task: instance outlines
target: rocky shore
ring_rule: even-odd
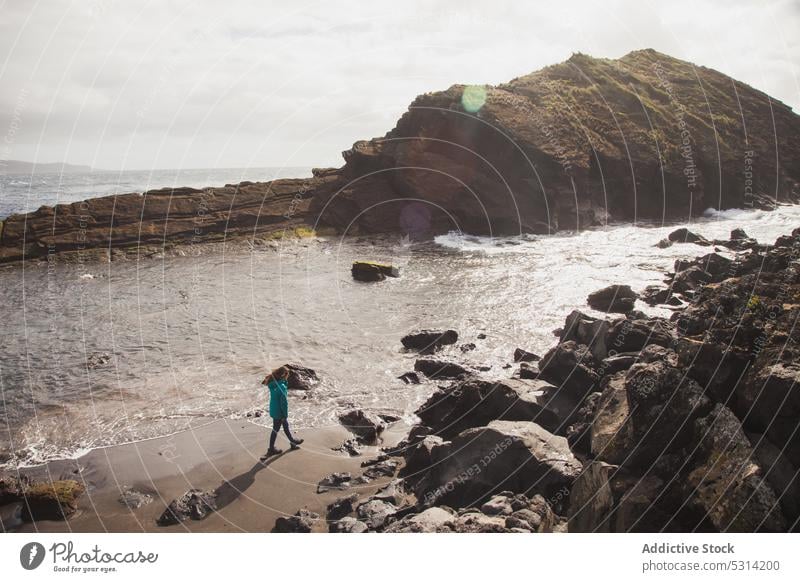
[[[576,53],[567,61],[493,87],[455,85],[446,90],[419,96],[386,136],[358,142],[342,154],[346,163],[339,169],[316,169],[310,178],[234,184],[219,188],[176,188],[110,196],[13,215],[0,222],[0,263],[34,259],[114,260],[130,254],[147,255],[169,246],[245,239],[257,244],[279,237],[328,230],[341,235],[398,232],[421,238],[454,230],[477,234],[512,235],[581,229],[614,221],[685,221],[709,208],[772,208],[775,204],[800,202],[800,118],[789,107],[728,76],[648,49],[610,61]]]
[[[324,516],[304,509],[280,522],[279,531],[383,532],[797,532],[800,515],[800,364],[800,228],[770,245],[760,245],[733,231],[731,240],[714,243],[741,251],[732,260],[714,252],[687,262],[679,261],[661,289],[649,289],[648,302],[663,305],[679,302],[670,318],[650,317],[631,307],[623,317],[596,318],[575,310],[566,319],[557,344],[540,358],[520,348],[513,359],[521,363],[514,379],[491,380],[454,362],[422,358],[424,376],[457,378],[439,388],[416,413],[420,421],[399,445],[384,448],[386,459],[400,459],[398,478],[372,496],[350,495],[332,502]],[[442,343],[455,341],[455,330],[425,331],[405,338],[403,344],[422,353],[434,352]],[[601,294],[610,298],[618,292],[630,299],[630,288],[614,288]],[[677,233],[677,243],[692,233]]]
[[[573,310],[556,333],[559,342],[541,356],[517,345],[508,348],[513,377],[498,379],[489,369],[442,356],[443,347],[459,344],[466,355],[471,344],[454,329],[421,330],[404,337],[400,348],[418,356],[413,371],[403,375],[405,382],[434,382],[438,387],[416,413],[419,422],[408,431],[396,417],[379,410],[350,409],[340,415],[341,426],[309,432],[304,448],[263,463],[257,460],[265,445],[266,430],[230,421],[172,438],[120,446],[111,454],[102,452],[0,479],[0,521],[4,529],[149,531],[171,526],[216,532],[230,523],[246,531],[309,532],[716,532],[797,531],[800,517],[800,364],[800,227],[769,245],[759,244],[737,228],[728,240],[708,241],[682,228],[669,237],[669,244],[695,243],[712,251],[691,261],[678,260],[662,285],[637,293],[621,283],[591,294],[586,302],[609,311],[604,318]],[[312,370],[293,365],[295,390],[313,390],[317,377]],[[672,310],[671,317],[652,317],[635,308],[638,300]]]

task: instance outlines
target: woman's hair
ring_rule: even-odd
[[[269,376],[271,380],[276,380],[281,379],[285,376],[289,369],[285,366],[280,366],[272,371]]]

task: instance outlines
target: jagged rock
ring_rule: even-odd
[[[421,381],[419,375],[415,372],[406,372],[397,378],[408,384],[420,384]]]
[[[712,243],[707,239],[701,235],[692,232],[685,228],[679,228],[668,235],[669,240],[675,243],[692,243],[704,246],[710,246]]]
[[[318,484],[317,489],[317,493],[323,493],[332,490],[343,490],[350,487],[352,480],[352,475],[348,472],[337,472],[329,475],[322,479]]]
[[[300,509],[292,516],[277,518],[275,525],[272,530],[273,533],[310,533],[320,517],[317,513],[304,509]]]
[[[750,371],[745,379],[738,384],[735,389],[736,407],[740,417],[745,419],[754,429],[765,432],[771,441],[783,448],[785,454],[795,466],[800,465],[800,413],[800,365],[781,362]]]
[[[756,461],[763,471],[763,476],[772,487],[781,505],[784,514],[790,523],[795,522],[800,516],[800,470],[794,467],[778,447],[768,441],[764,435],[758,434],[747,434],[748,438],[754,450]]]
[[[328,505],[327,508],[326,516],[328,520],[338,520],[352,513],[355,508],[355,504],[358,499],[358,494],[352,494],[352,495],[338,499]]]
[[[740,228],[736,228],[731,231],[730,235],[730,239],[733,240],[749,239],[750,238],[744,230]]]
[[[408,449],[405,458],[405,464],[401,471],[402,476],[411,481],[416,481],[428,470],[432,463],[432,451],[436,446],[441,445],[444,441],[441,437],[433,435],[428,435],[421,440],[416,446]]]
[[[361,450],[361,446],[357,439],[353,438],[345,440],[340,446],[330,449],[338,452],[342,452],[346,453],[350,456],[360,456],[362,451]]]
[[[491,381],[473,379],[438,390],[415,413],[427,427],[431,427],[436,434],[448,439],[468,428],[486,425],[493,420],[531,420],[552,431],[562,429],[569,414],[575,407],[575,401],[544,380],[518,380],[514,379]]]
[[[723,405],[717,404],[709,415],[696,421],[695,426],[698,436],[698,447],[695,468],[687,475],[686,486],[690,493],[690,503],[704,513],[717,530],[727,532],[786,531],[787,524],[780,511],[780,506],[772,488],[763,478],[763,471],[756,463],[757,459],[751,446],[734,414]]]
[[[611,285],[588,295],[587,301],[589,306],[596,310],[610,312],[625,313],[631,311],[634,307],[635,302],[638,296],[628,285]]]
[[[363,476],[370,480],[388,476],[394,476],[400,463],[392,459],[381,461],[369,467],[363,472]]]
[[[401,341],[403,345],[406,349],[418,351],[425,354],[432,353],[443,346],[455,344],[458,339],[458,333],[454,330],[420,330],[411,333],[403,337]]]
[[[534,353],[525,350],[521,348],[516,348],[514,352],[514,362],[535,362],[541,360],[540,356]]]
[[[367,261],[356,261],[352,264],[351,271],[352,276],[356,281],[367,282],[383,281],[387,277],[399,277],[399,270],[395,267],[391,265]]]
[[[25,486],[23,490],[22,520],[26,522],[33,522],[43,520],[62,520],[67,519],[77,511],[78,504],[77,500],[84,491],[84,486],[73,480],[56,480],[58,481],[36,483]]]
[[[387,524],[388,519],[397,512],[397,508],[392,504],[381,500],[373,499],[361,504],[357,507],[356,512],[360,520],[364,522],[370,530],[375,530],[380,529]]]
[[[420,358],[416,360],[414,368],[416,371],[420,372],[429,378],[457,378],[457,377],[471,374],[470,370],[459,364],[431,358]]]
[[[445,507],[431,507],[419,513],[407,516],[388,526],[385,530],[388,533],[427,533],[450,532],[454,531],[454,526],[457,516],[453,511]]]
[[[154,497],[151,494],[145,493],[126,486],[124,487],[120,496],[118,502],[130,509],[137,509],[152,502]]]
[[[474,351],[477,347],[475,343],[470,342],[460,345],[459,348],[463,354],[472,351]]]
[[[357,436],[360,443],[367,444],[373,444],[377,442],[379,436],[387,426],[377,414],[359,409],[354,409],[338,415],[341,423]]]
[[[352,517],[347,516],[329,524],[329,533],[364,533],[368,531],[368,528],[366,524]]]
[[[529,379],[533,380],[538,379],[540,371],[538,365],[525,362],[521,362],[518,370],[515,374],[515,378],[526,380],[524,379]]]
[[[599,361],[605,358],[608,354],[608,348],[606,344],[610,328],[617,320],[610,321],[589,316],[575,309],[567,316],[561,336],[561,342],[571,341],[588,346],[594,358]]]
[[[539,365],[540,370],[539,377],[560,387],[578,401],[582,400],[589,393],[596,390],[596,385],[600,378],[596,370],[598,366],[594,357],[586,346],[579,345],[570,340],[561,342],[545,354]]]
[[[177,524],[190,518],[194,520],[200,520],[204,519],[212,512],[216,510],[216,493],[213,491],[204,491],[197,489],[190,489],[181,497],[171,502],[163,513],[157,520],[158,526],[165,526]]]
[[[289,390],[311,390],[319,381],[319,377],[313,369],[292,363],[288,363],[283,366],[289,369],[289,375],[287,381]]]
[[[496,495],[492,497],[487,501],[481,505],[481,510],[484,514],[491,515],[509,515],[514,512],[511,506],[511,501],[507,496],[500,494],[502,495]]]
[[[450,442],[446,442],[433,448],[431,469],[426,479],[416,488],[421,503],[462,507],[473,505],[482,501],[501,483],[511,491],[552,495],[565,486],[569,486],[580,471],[581,463],[572,455],[565,438],[554,435],[533,422],[492,421],[488,426],[465,430]]]
[[[591,450],[595,458],[614,464],[628,466],[649,466],[662,455],[671,451],[677,451],[692,439],[691,420],[704,414],[710,409],[710,402],[699,385],[684,374],[681,370],[671,366],[665,360],[634,364],[627,372],[621,372],[606,378],[591,429]]]
[[[621,319],[615,322],[609,331],[606,344],[610,353],[637,352],[649,345],[655,344],[665,347],[671,347],[674,337],[671,324],[665,320],[658,318],[650,318],[648,319]]]
[[[398,506],[403,502],[405,495],[403,491],[404,483],[404,479],[395,479],[377,491],[371,498],[376,500],[385,501],[394,505]]]

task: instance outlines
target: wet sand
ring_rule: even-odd
[[[42,521],[26,525],[10,516],[11,507],[6,507],[2,519],[7,530],[26,532],[139,532],[143,531],[176,532],[270,532],[278,517],[292,514],[304,507],[324,517],[326,506],[337,498],[354,493],[367,496],[391,480],[387,477],[345,490],[316,494],[317,483],[330,473],[348,471],[355,477],[362,473],[361,463],[380,454],[379,447],[364,447],[362,456],[352,457],[330,449],[353,436],[345,428],[336,426],[297,432],[295,436],[306,439],[300,450],[290,450],[284,434],[280,434],[277,445],[284,453],[262,462],[259,457],[266,452],[269,430],[241,420],[220,420],[192,430],[161,438],[95,450],[76,460],[52,462],[23,472],[38,480],[70,478],[83,483],[87,490],[79,499],[79,511],[67,521]],[[192,488],[204,490],[219,489],[218,510],[201,521],[188,520],[174,526],[160,527],[155,522],[170,502]],[[137,509],[129,509],[118,500],[126,486],[152,495],[153,501]],[[388,428],[380,446],[393,445],[402,439],[408,428],[400,422]],[[318,526],[319,532],[328,530],[322,519]]]

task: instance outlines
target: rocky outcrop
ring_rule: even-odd
[[[312,177],[202,189],[172,188],[104,197],[74,204],[45,207],[26,215],[13,215],[0,223],[0,262],[44,258],[53,253],[73,252],[85,259],[95,256],[114,259],[118,250],[178,243],[188,244],[243,237],[256,241],[329,227],[341,234],[399,232],[422,237],[457,229],[477,234],[510,235],[528,232],[547,233],[604,224],[611,220],[686,220],[708,208],[773,207],[775,202],[797,202],[800,198],[800,118],[786,105],[723,74],[647,49],[611,61],[577,53],[568,60],[495,87],[455,85],[445,90],[420,95],[386,136],[356,143],[344,153],[343,168],[315,170]],[[707,244],[687,233],[673,233],[672,240]],[[748,188],[742,187],[742,167],[752,174]]]
[[[621,313],[626,313],[633,310],[638,294],[633,291],[629,285],[611,285],[590,294],[587,299],[587,303],[594,309],[601,311]]]
[[[458,333],[454,330],[429,330],[425,329],[412,332],[403,337],[401,341],[404,347],[409,350],[414,350],[424,354],[429,354],[446,345],[451,345],[456,343],[458,339]]]
[[[354,409],[345,412],[339,415],[340,422],[354,434],[360,443],[365,444],[375,444],[379,436],[386,427],[386,423],[376,414],[372,412],[359,409]]]
[[[22,521],[33,522],[43,520],[61,520],[66,519],[76,512],[78,507],[77,500],[85,490],[83,485],[73,480],[57,480],[57,481],[37,483],[22,488]]]

